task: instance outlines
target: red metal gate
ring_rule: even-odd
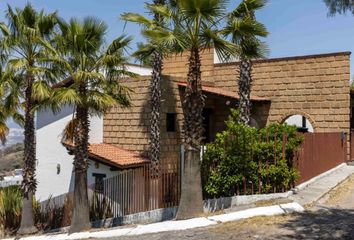
[[[304,134],[305,138],[301,149],[299,152],[297,160],[298,160],[297,164],[301,176],[297,183],[298,184],[302,183],[310,179],[335,167],[342,163],[346,162],[347,156],[347,138],[346,134],[339,132],[335,132],[333,133],[308,133]]]

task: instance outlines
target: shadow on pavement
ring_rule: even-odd
[[[292,239],[319,239],[323,240],[336,239],[354,239],[354,209],[343,209],[322,207],[316,211],[307,211],[294,216],[296,217],[284,223],[281,223],[279,227],[289,230],[295,233],[290,235],[285,235],[279,236],[279,239],[289,238]]]

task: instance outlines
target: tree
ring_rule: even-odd
[[[23,124],[24,128],[24,152],[23,175],[22,187],[23,195],[23,202],[21,224],[17,234],[31,234],[37,232],[37,228],[34,225],[34,219],[32,206],[33,196],[36,190],[35,168],[36,166],[35,115],[35,111],[46,104],[50,96],[50,82],[54,81],[54,72],[51,67],[49,59],[51,55],[54,55],[55,51],[51,46],[49,41],[56,23],[57,18],[56,13],[45,14],[43,11],[38,12],[28,3],[23,9],[17,8],[14,10],[8,5],[6,18],[8,23],[0,23],[0,27],[2,35],[1,47],[5,52],[8,57],[6,69],[4,74],[8,76],[1,79],[0,86],[2,90],[2,100],[4,103],[4,111],[18,123]]]
[[[150,41],[146,44],[139,44],[138,49],[134,54],[139,60],[144,61],[147,59],[151,60],[152,71],[150,87],[150,101],[151,109],[150,126],[149,157],[152,163],[153,173],[154,177],[159,175],[159,164],[161,155],[160,146],[161,101],[162,67],[163,69],[163,55],[166,50],[157,44],[157,42],[150,39]],[[154,12],[149,9],[149,5],[147,5],[148,10],[155,16],[152,21],[139,14],[129,13],[122,14],[122,18],[127,21],[138,23],[145,29],[153,29],[163,26],[163,15],[158,12]],[[165,4],[165,0],[154,0],[153,2],[155,7],[164,6]]]
[[[70,20],[70,22],[60,21],[60,26],[61,34],[55,37],[56,47],[62,54],[62,67],[70,84],[64,87],[59,88],[54,91],[53,102],[60,106],[67,105],[71,105],[75,107],[75,119],[69,124],[67,129],[72,129],[66,137],[67,140],[70,139],[74,145],[74,186],[73,215],[71,223],[70,232],[77,232],[90,228],[88,195],[87,188],[88,148],[89,143],[90,115],[101,115],[106,112],[109,108],[118,104],[125,106],[129,106],[129,90],[120,84],[119,79],[120,77],[132,75],[123,67],[127,60],[124,56],[124,51],[130,42],[130,38],[123,36],[116,39],[106,48],[104,48],[104,39],[107,29],[106,24],[94,17],[86,17],[81,21],[75,18]]]
[[[243,0],[236,9],[229,14],[227,20],[227,24],[223,31],[224,35],[230,38],[233,43],[238,46],[238,52],[237,54],[240,60],[239,64],[238,81],[239,105],[240,115],[240,119],[244,124],[248,125],[250,124],[251,110],[251,99],[250,99],[252,83],[252,66],[253,68],[252,60],[258,58],[262,58],[266,55],[267,51],[266,45],[258,39],[261,37],[266,37],[268,34],[266,27],[255,19],[255,11],[256,11],[264,7],[266,2],[265,0]]]
[[[337,13],[341,14],[345,14],[348,11],[352,13],[354,16],[354,1],[352,0],[324,0],[324,4],[325,3],[329,10],[329,14],[330,16],[334,16]]]
[[[200,147],[203,136],[203,119],[202,114],[204,106],[204,97],[202,92],[201,71],[201,52],[214,47],[219,57],[225,59],[233,52],[234,46],[226,41],[221,37],[217,28],[223,17],[226,10],[226,1],[222,0],[181,0],[179,1],[171,1],[165,6],[148,6],[151,10],[162,15],[166,23],[153,29],[147,29],[142,32],[145,36],[155,42],[164,49],[172,49],[179,52],[186,51],[189,55],[187,81],[187,85],[182,105],[184,110],[184,138],[185,152],[181,194],[179,209],[177,215],[177,219],[186,219],[200,215],[203,211],[203,207],[200,168]]]

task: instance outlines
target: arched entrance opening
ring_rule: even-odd
[[[296,126],[299,132],[309,132],[313,133],[314,132],[314,128],[309,119],[304,116],[299,114],[295,114],[295,115],[288,116],[283,122],[289,125],[291,125]]]

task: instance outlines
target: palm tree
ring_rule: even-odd
[[[153,166],[153,173],[158,176],[159,174],[160,150],[160,126],[161,92],[162,71],[163,63],[163,57],[161,52],[159,49],[155,49],[153,53],[152,68],[152,72],[150,88],[151,115],[150,124],[150,146],[149,157],[152,162]],[[158,25],[162,25],[163,20],[161,14],[155,12],[154,20]],[[164,5],[166,1],[162,0],[154,0],[154,5]]]
[[[345,14],[348,11],[352,13],[354,16],[354,2],[351,0],[323,0],[326,5],[329,9],[329,14],[330,16],[334,16],[337,13],[341,14]]]
[[[161,153],[160,150],[160,143],[161,99],[161,86],[162,78],[163,58],[163,54],[164,50],[154,41],[151,41],[147,44],[140,44],[137,51],[133,54],[140,60],[143,61],[147,59],[151,59],[152,72],[150,86],[150,99],[151,111],[150,126],[149,157],[152,162],[152,173],[155,177],[159,175],[159,165]],[[163,15],[158,12],[152,12],[154,16],[153,20],[150,20],[141,15],[132,13],[126,13],[121,16],[124,20],[137,23],[143,26],[143,29],[152,29],[163,26]],[[165,4],[165,0],[153,0],[155,7],[164,6]]]
[[[198,216],[203,211],[200,169],[200,147],[204,132],[202,112],[203,112],[205,98],[202,93],[201,64],[200,53],[205,50],[214,47],[219,57],[223,59],[228,57],[230,53],[233,53],[233,45],[222,39],[217,28],[223,17],[226,10],[226,0],[181,0],[179,1],[171,1],[165,6],[148,6],[153,11],[161,14],[166,22],[163,26],[158,26],[153,29],[147,29],[142,32],[145,36],[155,42],[164,49],[172,49],[176,51],[185,51],[189,53],[187,81],[187,85],[182,105],[184,110],[184,138],[185,152],[181,194],[179,209],[177,215],[177,219],[184,219]]]
[[[8,57],[6,71],[13,77],[6,77],[1,79],[0,86],[4,90],[3,97],[5,112],[17,114],[11,116],[19,123],[23,123],[24,127],[24,157],[22,190],[23,192],[23,203],[21,224],[17,234],[29,234],[37,232],[37,228],[34,225],[34,221],[32,205],[33,197],[36,190],[35,167],[36,158],[35,123],[34,118],[35,111],[45,103],[50,96],[50,90],[49,83],[53,78],[54,74],[48,61],[50,56],[55,52],[52,48],[49,42],[53,30],[56,23],[56,13],[46,14],[42,11],[38,12],[28,3],[23,9],[17,8],[14,10],[8,5],[6,18],[9,24],[0,23],[2,38],[0,48],[4,49]],[[21,111],[23,115],[19,114]]]
[[[86,17],[82,21],[75,19],[71,19],[69,23],[60,20],[61,34],[56,37],[57,48],[62,54],[63,61],[62,66],[65,70],[68,78],[72,83],[68,86],[56,89],[53,98],[53,102],[62,105],[71,105],[75,107],[75,119],[69,125],[73,126],[71,131],[72,141],[74,145],[74,188],[73,211],[70,232],[76,232],[90,228],[87,186],[88,151],[90,122],[89,115],[101,115],[111,107],[117,104],[129,106],[129,90],[120,84],[119,79],[123,76],[129,76],[130,73],[125,70],[124,65],[127,60],[124,56],[124,52],[131,39],[123,36],[114,40],[107,48],[103,48],[107,27],[105,23],[93,17]]]
[[[236,9],[229,14],[227,20],[227,24],[223,31],[224,35],[229,37],[234,44],[238,46],[238,56],[240,59],[238,77],[238,92],[240,97],[239,101],[240,119],[244,124],[249,125],[251,116],[251,101],[250,97],[252,84],[252,66],[253,68],[252,60],[258,58],[263,58],[267,52],[267,46],[257,38],[262,37],[266,37],[268,34],[266,27],[255,19],[255,11],[256,11],[264,7],[266,2],[265,0],[243,0]]]

